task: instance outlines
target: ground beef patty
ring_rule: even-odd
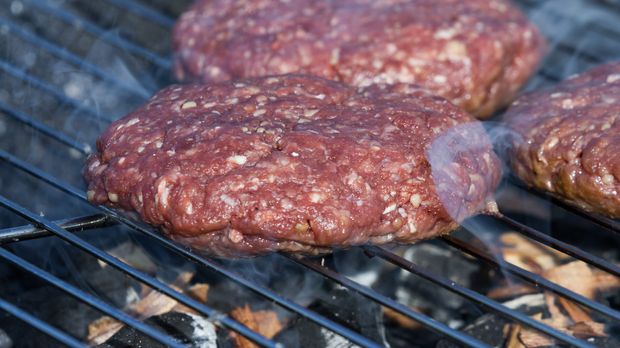
[[[516,101],[505,116],[511,128],[516,130],[514,154],[512,165],[517,175],[530,185],[550,192],[581,208],[616,218],[620,216],[620,130],[620,61],[595,68],[581,75],[574,76],[552,88],[526,95]]]
[[[418,89],[397,92],[395,86],[383,89],[377,85],[361,90],[317,77],[297,75],[287,75],[205,85],[172,86],[158,93],[144,106],[111,125],[98,141],[96,153],[89,158],[85,175],[89,185],[88,198],[93,202],[138,212],[144,221],[161,228],[172,238],[207,253],[225,256],[243,256],[277,250],[311,253],[327,252],[332,247],[344,247],[366,243],[411,242],[447,233],[457,226],[457,221],[483,208],[498,180],[498,162],[479,123],[447,101]],[[445,147],[452,149],[444,156],[440,150]]]
[[[299,72],[312,74],[358,86],[367,86],[374,83],[414,83],[423,86],[480,117],[488,116],[496,109],[507,104],[535,69],[543,52],[544,40],[536,29],[519,10],[504,0],[298,0],[283,1],[269,0],[242,1],[232,0],[199,0],[178,22],[174,30],[175,72],[180,80],[222,81],[227,79]]]

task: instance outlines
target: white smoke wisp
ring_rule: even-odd
[[[487,187],[501,174],[492,170],[494,158],[490,152],[491,142],[480,122],[472,122],[455,126],[437,136],[426,150],[426,157],[431,169],[431,175],[436,192],[445,210],[456,221],[461,221],[472,213],[471,208],[472,202],[479,202],[484,204],[485,197],[481,197],[488,188]]]
[[[503,261],[500,238],[502,234],[509,231],[506,226],[495,220],[480,216],[466,217],[470,213],[464,209],[464,203],[471,195],[470,186],[462,167],[454,163],[471,163],[475,169],[477,164],[485,159],[477,157],[492,145],[501,162],[501,177],[498,189],[490,193],[490,198],[498,202],[499,210],[503,213],[507,211],[525,216],[531,216],[538,221],[550,221],[551,213],[551,207],[549,203],[535,198],[529,193],[512,185],[507,184],[510,168],[511,150],[514,145],[524,141],[520,135],[510,129],[503,123],[487,121],[482,123],[476,122],[457,126],[442,134],[433,141],[426,154],[432,169],[433,184],[437,189],[437,193],[447,213],[463,227],[470,234],[466,238],[468,243],[479,243],[485,245],[485,249],[499,262]],[[500,269],[504,279],[509,284],[515,281],[513,276],[504,270]],[[492,173],[480,173],[488,178],[492,177]]]
[[[620,60],[620,52],[617,39],[620,34],[617,13],[609,10],[614,4],[609,3],[584,0],[564,0],[562,1],[541,1],[527,10],[527,16],[540,30],[547,39],[549,55],[543,64],[546,71],[551,72],[562,79],[584,71],[603,62],[590,58],[595,57],[608,61]],[[549,83],[543,79],[535,78],[527,85],[526,90],[534,90]]]

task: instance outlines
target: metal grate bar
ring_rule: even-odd
[[[547,69],[543,68],[542,67],[536,75],[544,78],[549,81],[554,82],[558,82],[562,80],[562,77],[557,75],[551,71]]]
[[[589,213],[565,202],[548,193],[539,190],[533,187],[528,187],[519,179],[512,177],[508,180],[515,186],[528,191],[528,193],[532,193],[540,198],[548,200],[565,210],[588,220],[612,232],[620,233],[620,223],[612,219],[605,217]]]
[[[398,302],[356,282],[326,267],[320,265],[316,262],[286,254],[281,254],[285,257],[320,274],[325,277],[334,281],[368,298],[400,313],[414,320],[423,324],[434,331],[445,335],[456,341],[472,347],[491,347],[484,343],[459,331],[450,328],[444,324],[422,314]]]
[[[108,208],[102,208],[101,209],[106,212],[110,214],[113,218],[124,223],[130,227],[138,231],[146,234],[155,238],[166,246],[173,250],[178,252],[198,263],[204,265],[221,273],[236,281],[241,284],[250,287],[254,291],[258,293],[264,292],[266,297],[271,299],[275,301],[284,301],[283,303],[278,303],[285,307],[290,304],[286,302],[286,299],[282,299],[278,297],[269,290],[262,288],[252,283],[241,277],[235,273],[230,271],[223,267],[219,264],[207,259],[201,257],[196,255],[189,251],[179,246],[173,242],[158,234],[149,229],[144,228],[125,218],[119,215],[114,211]],[[30,169],[35,169],[35,171],[38,171],[35,167],[28,165],[20,168],[20,166],[15,164],[11,159],[18,160],[3,151],[0,154],[0,157],[5,160],[6,160],[15,166],[32,174],[36,176],[50,184],[70,194],[83,200],[87,200],[86,199],[83,192],[76,189],[70,186],[66,185],[61,182],[56,181],[56,179],[50,176],[45,173],[39,171],[42,176],[37,175],[30,172]],[[76,23],[80,25],[83,23],[90,24],[92,29],[100,30],[100,34],[94,34],[91,30],[91,34],[99,36],[99,35],[103,35],[102,39],[106,39],[109,35],[105,35],[105,30],[92,23],[73,15],[64,9],[57,9],[44,4],[40,1],[36,0],[28,0],[29,3],[33,3],[36,8],[38,3],[46,8],[42,8],[49,13],[50,9],[60,12],[54,15],[57,17],[67,23],[75,25]],[[20,231],[22,232],[21,236],[24,236],[30,233],[41,233],[41,235],[45,234],[49,235],[49,230],[42,230],[36,227],[30,227],[29,232],[23,229]],[[538,75],[552,81],[557,81],[562,77],[555,76],[552,72],[548,72],[548,76],[545,76],[545,73]],[[557,290],[560,291],[564,290],[570,296],[572,292],[555,284],[549,282],[549,285],[552,285],[558,288]],[[356,283],[349,280],[351,282],[364,289],[370,292],[370,295],[381,296],[381,295],[376,293],[372,294],[373,290],[364,287]],[[609,308],[611,314],[616,316],[612,318],[617,318],[617,312]],[[342,281],[348,280],[349,279],[338,274],[334,272],[334,275],[343,278]],[[324,323],[319,319],[315,319],[314,321],[324,326]],[[112,3],[120,3],[120,0],[106,0]],[[575,49],[569,46],[568,48],[561,48],[564,50],[572,50],[576,51]],[[137,47],[141,48],[141,47],[123,39],[119,39],[125,42],[135,45]],[[466,338],[471,338],[464,334],[454,330],[458,334],[462,335]],[[547,236],[551,242],[559,242],[550,237]],[[82,58],[77,58],[81,65],[84,62]],[[143,48],[146,51],[156,56],[158,56],[153,52]],[[139,53],[133,52],[131,50],[127,50],[139,56],[141,56]],[[26,120],[27,122],[30,116],[23,114],[21,115],[26,116]],[[513,266],[514,268],[522,271],[527,272],[515,266]],[[447,335],[451,337],[448,333],[441,331],[440,332]],[[341,281],[329,277],[339,283]],[[592,306],[600,305],[592,302]],[[588,307],[589,302],[585,304],[581,303],[585,306]],[[433,319],[425,317],[429,320],[433,322]],[[586,60],[592,60],[588,58],[590,57],[585,57]],[[303,310],[308,311],[308,310],[300,306]],[[33,230],[39,230],[39,232],[33,232]],[[350,336],[342,335],[350,339]],[[582,251],[585,255],[589,255],[589,254]],[[167,60],[168,68],[170,63]],[[297,309],[288,308],[294,311]],[[323,272],[319,272],[328,277]],[[329,320],[325,322],[329,325]],[[309,311],[310,314],[315,312]],[[45,134],[52,136],[46,132]],[[326,268],[327,271],[332,271],[330,270]],[[478,342],[477,343],[482,345],[482,343]],[[537,233],[539,231],[533,230]],[[297,305],[295,303],[291,303],[294,305]],[[136,3],[136,4],[141,6],[140,4]],[[158,13],[155,10],[154,13]],[[123,47],[117,45],[117,47]],[[40,131],[40,129],[34,128]],[[472,290],[466,289],[464,289],[470,291]],[[578,52],[579,56],[581,54]],[[301,262],[296,260],[295,260],[297,262]],[[398,306],[399,304],[395,302]],[[75,21],[77,18],[77,22]],[[531,237],[535,239],[537,238]],[[130,9],[127,10],[131,11]]]
[[[25,322],[58,341],[59,342],[67,346],[74,348],[86,348],[89,346],[83,343],[82,343],[71,336],[26,312],[8,302],[1,298],[0,299],[0,309],[4,310],[20,320]]]
[[[364,247],[366,251],[408,271],[461,296],[494,311],[499,314],[505,317],[526,325],[550,336],[562,342],[578,347],[593,347],[592,345],[561,332],[524,314],[508,308],[493,300],[470,289],[464,287],[448,279],[434,275],[427,271],[419,267],[412,262],[387,250],[382,247]]]
[[[26,0],[26,3],[37,8],[58,19],[68,24],[79,28],[112,45],[143,58],[165,70],[169,69],[171,64],[169,59],[160,56],[145,48],[123,38],[110,35],[108,31],[89,21],[79,17],[64,9],[51,6],[47,4],[45,0]]]
[[[95,215],[92,215],[54,221],[53,223],[68,231],[72,232],[105,227],[115,225],[114,221],[104,214],[99,214]],[[18,227],[4,229],[0,230],[0,245],[4,245],[25,240],[51,236],[53,234],[43,228],[32,226],[34,225],[27,225]]]
[[[6,115],[58,141],[78,151],[83,154],[90,154],[92,149],[90,145],[81,142],[68,136],[65,134],[52,128],[22,112],[13,108],[2,102],[0,102],[0,110]]]
[[[50,183],[55,184],[58,182],[55,179],[51,177],[44,181],[46,181]],[[68,192],[74,191],[73,193],[83,198],[84,200],[84,194],[82,193],[80,193],[73,189],[74,190],[69,190]]]
[[[82,111],[95,119],[100,117],[108,122],[112,122],[113,119],[105,115],[100,115],[86,105],[66,96],[64,93],[59,92],[57,87],[51,85],[25,72],[24,70],[17,67],[0,59],[0,69],[6,72],[16,78],[22,80],[35,87],[51,95],[59,101],[72,107],[77,111]]]
[[[255,292],[281,305],[286,308],[299,314],[345,337],[349,338],[356,344],[366,347],[380,347],[376,343],[367,339],[363,336],[326,318],[291,301],[284,299],[265,289],[257,286],[253,283],[243,278],[234,272],[226,269],[222,266],[212,261],[196,255],[184,249],[183,250],[183,255],[198,263],[215,270],[227,276],[233,280],[249,288]],[[99,214],[97,215],[87,216],[74,219],[59,220],[54,222],[69,231],[74,232],[94,228],[99,228],[117,224],[107,215]],[[0,230],[0,245],[23,240],[54,235],[46,230],[29,225],[20,227]],[[173,249],[181,248],[175,245]],[[135,229],[141,229],[137,225]],[[167,239],[165,244],[170,243]]]
[[[56,180],[52,179],[49,179],[51,180],[48,182],[52,183]],[[84,197],[83,193],[82,192],[81,197]],[[79,193],[76,194],[81,195]],[[110,212],[112,212],[111,209]]]
[[[83,192],[67,184],[66,184],[32,165],[16,157],[3,150],[0,150],[0,159],[7,162],[16,168],[33,176],[64,192],[86,201],[87,201],[86,196]]]
[[[117,7],[124,9],[143,18],[147,19],[160,25],[167,28],[171,28],[175,24],[175,19],[174,19],[151,8],[133,0],[104,0],[110,3]]]
[[[620,276],[620,266],[616,265],[597,256],[593,255],[567,243],[558,240],[532,228],[502,214],[493,215],[494,218],[507,224],[508,225],[513,227],[523,234],[535,240],[567,254],[610,273],[616,276]]]
[[[556,45],[555,48],[560,51],[564,51],[572,57],[577,57],[587,61],[594,64],[600,64],[604,62],[601,58],[591,54],[586,51],[578,49],[571,45],[566,43],[561,42]]]
[[[449,236],[443,236],[442,238],[447,244],[472,256],[481,260],[494,267],[499,268],[528,282],[537,287],[541,287],[558,295],[575,302],[583,306],[591,309],[617,321],[620,321],[620,312],[611,308],[589,299],[583,296],[556,284],[539,275],[535,274],[506,261],[500,257],[493,256],[457,238]]]
[[[53,233],[62,239],[114,267],[120,271],[148,285],[152,288],[205,315],[213,319],[227,327],[241,334],[253,342],[266,347],[277,347],[274,342],[251,330],[245,326],[224,314],[213,309],[176,291],[164,283],[141,272],[131,267],[118,259],[86,242],[82,239],[58,226],[45,218],[31,212],[12,201],[0,195],[0,204],[20,216],[39,226],[44,228]]]
[[[185,346],[175,340],[159,331],[137,320],[123,312],[91,295],[58,278],[10,252],[3,248],[0,248],[0,257],[8,261],[22,269],[30,273],[83,302],[120,321],[130,326],[156,340],[171,347],[175,347],[180,348]]]
[[[97,206],[97,208],[105,212],[111,217],[123,223],[129,227],[156,239],[167,247],[204,266],[216,271],[241,284],[249,288],[253,291],[306,318],[311,320],[343,336],[360,345],[367,347],[375,347],[376,343],[341,325],[329,320],[322,316],[312,311],[289,300],[285,299],[270,291],[248,280],[243,278],[237,274],[210,260],[195,254],[154,232],[141,227],[132,221],[103,206]],[[88,202],[84,193],[57,179],[21,160],[1,150],[0,151],[0,158],[7,161],[17,168],[24,171],[81,200]]]
[[[492,266],[506,271],[538,287],[539,286],[558,295],[575,302],[583,306],[598,312],[616,321],[620,321],[620,312],[589,299],[583,296],[556,284],[538,275],[528,271],[504,260],[490,255],[486,252],[471,245],[457,238],[448,236],[441,237],[447,244],[472,256],[479,259]],[[118,224],[110,216],[102,214],[91,215],[69,219],[58,220],[53,222],[72,232],[77,232],[90,229],[112,226]],[[49,231],[29,225],[0,230],[0,245],[7,244],[24,240],[45,237],[52,235]]]
[[[142,227],[130,220],[105,207],[99,207],[102,211],[107,212],[110,216],[135,230],[155,239],[170,249],[197,263],[221,274],[243,286],[283,307],[336,333],[363,347],[380,347],[377,343],[368,339],[360,334],[326,318],[325,317],[294,302],[284,298],[265,288],[257,284],[242,277],[238,274],[213,261],[191,252],[181,246],[150,230]],[[82,193],[81,199],[86,200],[85,196]]]
[[[89,73],[102,80],[142,98],[148,98],[149,94],[144,90],[118,79],[113,75],[101,69],[97,66],[68,51],[64,48],[24,29],[10,20],[0,16],[0,25],[6,26],[9,30],[17,35],[25,41],[38,47],[46,51],[60,59],[64,60],[79,67],[83,71]]]

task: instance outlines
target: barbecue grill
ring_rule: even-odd
[[[118,271],[190,308],[223,329],[238,333],[260,346],[275,347],[281,344],[254,331],[217,308],[195,300],[158,278],[105,251],[117,233],[130,236],[137,243],[156,246],[197,267],[197,273],[208,272],[231,281],[282,311],[311,322],[359,346],[377,347],[385,344],[364,335],[344,322],[309,308],[239,268],[237,263],[207,258],[169,240],[145,225],[105,207],[94,207],[88,204],[80,173],[85,157],[91,152],[94,139],[109,123],[142,103],[156,90],[170,83],[169,35],[176,16],[189,5],[189,1],[105,0],[101,1],[1,0],[0,19],[0,200],[0,264],[60,291],[140,332],[154,342],[175,347],[183,345],[167,333],[129,315],[98,290],[68,279],[73,266],[45,260],[56,256],[50,245],[57,243],[67,250],[89,254],[108,265],[106,272]],[[510,196],[518,195],[526,202],[536,202],[555,215],[578,222],[574,227],[589,239],[598,239],[619,249],[619,222],[579,211],[547,195],[524,187],[516,179],[508,178],[503,185],[498,215],[470,218],[459,232],[432,243],[465,255],[471,260],[501,271],[506,277],[527,283],[571,301],[607,319],[612,325],[620,323],[620,311],[612,306],[594,301],[503,259],[494,247],[478,242],[482,237],[512,230],[619,278],[620,266],[572,237],[543,212],[542,225],[537,211],[521,209]],[[519,4],[540,27],[551,43],[548,58],[526,89],[532,89],[554,84],[568,76],[599,64],[620,58],[620,5],[613,1],[572,1],[564,2],[520,0]],[[278,262],[322,278],[414,321],[434,334],[464,346],[485,347],[489,344],[429,315],[416,310],[352,276],[345,275],[329,260],[279,254],[270,257]],[[355,248],[368,258],[414,274],[438,289],[442,288],[465,299],[485,312],[493,313],[553,338],[556,342],[581,347],[591,347],[592,342],[575,338],[481,293],[418,265],[395,250],[369,246]],[[0,301],[1,310],[66,346],[81,347],[87,343],[25,308],[29,299],[14,300],[2,295]],[[0,267],[0,288],[8,286]],[[177,271],[176,264],[171,263],[170,272]],[[49,299],[43,299],[38,306],[45,306]]]

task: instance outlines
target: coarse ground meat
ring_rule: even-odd
[[[505,117],[510,127],[516,132],[512,165],[517,175],[528,184],[551,193],[583,209],[616,218],[620,218],[620,121],[620,61],[600,66],[580,75],[574,76],[552,88],[528,94],[518,99],[508,111]]]
[[[447,233],[456,228],[458,221],[485,208],[497,183],[499,175],[498,161],[479,122],[447,101],[419,89],[401,86],[374,86],[361,90],[317,77],[298,75],[286,75],[201,85],[171,86],[158,93],[144,106],[112,124],[98,141],[96,153],[89,158],[84,175],[89,185],[88,198],[93,202],[137,212],[144,221],[159,227],[172,238],[209,254],[224,256],[248,256],[278,250],[315,254],[327,252],[333,247],[345,247],[367,243],[411,242]]]
[[[180,19],[174,29],[175,73],[180,80],[222,81],[229,79],[302,72],[362,87],[377,83],[412,83],[423,86],[433,93],[444,97],[479,117],[486,117],[512,100],[518,90],[537,67],[545,48],[544,38],[518,9],[505,0],[289,0],[285,1],[267,0],[240,1],[236,0],[199,0]]]

